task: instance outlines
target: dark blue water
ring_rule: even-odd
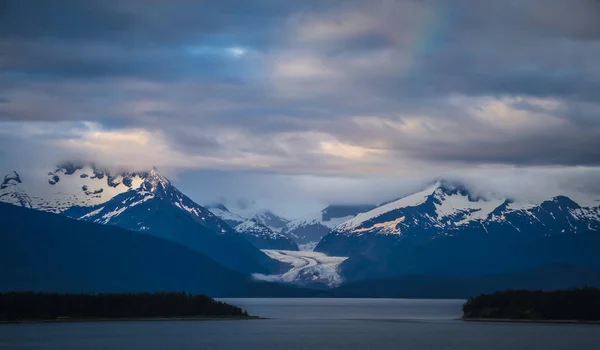
[[[455,320],[460,314],[461,301],[437,301],[369,299],[227,299],[231,303],[246,307],[250,313],[272,318],[264,320],[222,321],[108,322],[0,325],[0,349],[129,349],[304,349],[415,349],[419,350],[454,349],[464,350],[545,349],[600,349],[600,325],[481,323],[468,323]]]
[[[248,299],[218,299],[246,309],[249,314],[268,318],[291,319],[403,319],[417,320],[421,319],[438,320],[451,320],[461,317],[464,300],[427,300],[405,299],[271,299],[252,298]]]

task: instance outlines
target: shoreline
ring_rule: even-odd
[[[160,316],[156,317],[137,317],[93,318],[76,318],[64,317],[53,319],[26,319],[10,321],[0,321],[0,325],[7,324],[26,324],[49,323],[70,323],[103,322],[157,322],[180,321],[216,321],[239,320],[258,320],[265,319],[257,316],[225,316],[221,317],[215,316],[200,316],[178,317],[163,317]]]
[[[461,317],[456,320],[467,322],[507,323],[529,323],[552,324],[579,324],[600,325],[600,320],[596,321],[574,320],[555,320],[533,319],[505,319],[483,318],[465,318]]]

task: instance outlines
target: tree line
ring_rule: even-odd
[[[600,289],[587,288],[551,291],[550,292],[521,290],[505,291],[481,295],[474,298],[469,298],[463,307],[463,318],[513,319],[550,320],[570,320],[593,321],[600,320]]]
[[[245,311],[238,307],[224,303],[203,295],[195,295],[183,293],[167,293],[81,294],[39,293],[30,292],[0,293],[0,321],[12,321],[28,319],[35,319],[50,320],[60,318],[138,318],[161,317],[183,317],[208,316],[217,317],[230,316],[243,317],[248,315]]]

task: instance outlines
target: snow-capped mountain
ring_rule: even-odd
[[[205,207],[212,213],[228,224],[229,226],[233,228],[238,225],[244,222],[248,219],[240,215],[231,212],[225,205],[221,204],[212,204]]]
[[[559,196],[538,204],[516,202],[507,198],[489,199],[473,197],[465,187],[447,182],[438,182],[424,190],[357,215],[353,218],[338,225],[331,235],[360,236],[372,234],[407,236],[435,236],[439,235],[452,236],[468,229],[478,229],[485,231],[519,232],[545,235],[571,233],[588,230],[597,231],[600,227],[600,216],[599,207],[582,207],[567,197]]]
[[[97,223],[118,225],[124,221],[130,221],[129,215],[121,215],[126,211],[131,210],[150,201],[157,200],[167,203],[187,213],[208,229],[219,234],[226,234],[231,233],[231,228],[209,211],[203,207],[197,204],[174,187],[169,180],[154,168],[150,171],[140,175],[143,180],[138,187],[129,191],[116,195],[107,202],[93,206],[74,206],[65,211],[65,214],[76,218]],[[126,228],[138,231],[145,231],[151,229],[143,221],[130,225]],[[79,212],[84,212],[86,213],[78,217]]]
[[[21,187],[22,182],[18,173],[14,171],[5,176],[1,185],[0,186],[0,201],[12,204],[29,208],[33,208],[32,200],[27,194]]]
[[[266,226],[273,231],[280,233],[289,221],[286,219],[276,214],[269,210],[261,210],[252,216],[252,219]]]
[[[212,213],[220,218],[236,231],[241,234],[255,246],[260,249],[271,249],[294,250],[298,250],[298,247],[295,242],[283,235],[270,229],[270,228],[254,219],[245,218],[232,212],[222,204],[218,204],[207,207]]]
[[[279,249],[292,251],[296,251],[299,249],[296,243],[287,237],[279,233],[273,231],[264,225],[252,219],[249,219],[234,227],[237,232],[243,235],[255,246],[260,249]]]
[[[173,241],[202,253],[229,268],[244,272],[268,272],[272,270],[278,271],[280,264],[269,258],[218,217],[186,196],[173,186],[170,181],[155,169],[146,172],[113,174],[92,165],[80,166],[70,165],[60,166],[43,177],[29,176],[28,182],[16,173],[8,174],[0,191],[0,200],[45,211],[60,213],[76,219],[117,226],[131,230],[153,235]]]
[[[52,169],[47,169],[38,174],[20,174],[14,171],[6,175],[0,188],[0,201],[46,211],[59,213],[73,206],[91,206],[103,203],[117,195],[126,191],[139,188],[143,181],[143,175],[138,173],[124,172],[116,174],[112,174],[93,165],[80,166],[72,164],[65,164]]]
[[[589,234],[598,234],[600,229],[600,206],[584,207],[565,196],[558,196],[538,204],[517,202],[506,198],[485,199],[474,196],[463,185],[441,181],[421,191],[363,213],[339,225],[322,239],[315,250],[331,255],[360,256],[380,266],[386,273],[419,272],[423,269],[447,270],[458,261],[449,262],[450,257],[467,261],[467,256],[457,257],[453,255],[469,247],[481,254],[487,249],[496,249],[482,258],[486,259],[502,251],[502,247],[512,250],[540,239],[539,246],[543,246],[556,253],[554,259],[548,250],[543,257],[534,255],[542,251],[522,253],[529,254],[529,261],[550,262],[556,258],[558,263],[573,258],[572,263],[577,263],[576,256],[563,256],[558,246],[547,243],[562,240],[579,241],[579,237]],[[471,261],[474,265],[469,267],[474,271],[486,263]],[[520,259],[513,257],[506,260],[513,264]],[[495,266],[504,266],[501,261],[496,261]],[[352,257],[345,267],[350,268]],[[456,247],[457,242],[461,242],[461,247]],[[421,260],[426,257],[430,260],[425,262]],[[571,239],[554,237],[576,237]],[[493,241],[496,247],[489,246]],[[449,253],[450,249],[458,251]]]
[[[333,228],[342,223],[353,218],[357,214],[371,209],[375,206],[365,205],[332,205],[318,212],[309,214],[303,217],[288,222],[281,232],[285,235],[291,238],[299,244],[302,250],[312,250],[321,239],[325,235],[330,232]]]

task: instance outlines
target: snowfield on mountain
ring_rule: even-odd
[[[122,172],[113,175],[92,165],[79,166],[68,164],[51,169],[44,169],[38,172],[30,173],[18,173],[14,171],[6,175],[0,187],[0,201],[50,212],[59,213],[73,206],[94,206],[105,202],[117,195],[132,189],[138,189],[144,181],[144,173]]]

